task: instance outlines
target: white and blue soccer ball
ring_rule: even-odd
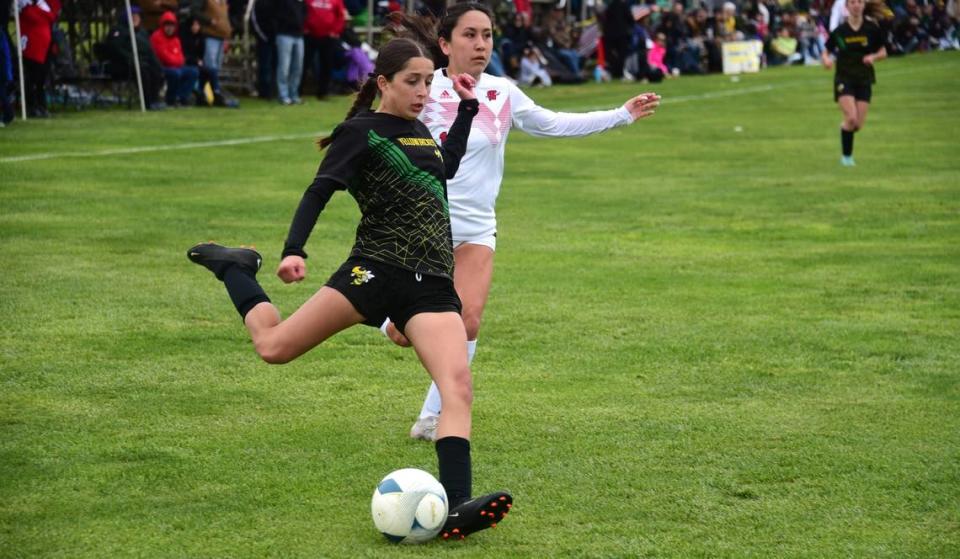
[[[383,478],[374,492],[371,504],[371,511],[375,527],[390,541],[396,543],[421,543],[435,538],[446,522],[448,509],[447,498],[444,488],[430,473],[414,468],[395,470]]]

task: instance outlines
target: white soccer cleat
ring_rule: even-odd
[[[413,425],[410,430],[410,437],[414,439],[419,439],[427,441],[436,441],[437,437],[437,429],[439,421],[439,416],[427,416],[418,419]]]

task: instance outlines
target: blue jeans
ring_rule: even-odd
[[[557,48],[555,52],[573,73],[578,76],[580,75],[580,64],[578,52],[572,49]]]
[[[12,60],[10,45],[13,43],[8,40],[6,29],[0,29],[0,122],[7,123],[11,122],[15,117],[15,113],[13,104],[10,100],[9,89],[14,84],[13,73],[14,64]]]
[[[164,68],[164,74],[167,85],[165,100],[166,104],[171,106],[178,102],[181,104],[186,104],[190,101],[192,92],[196,86],[199,75],[199,71],[197,67],[191,66],[184,66],[180,68]]]
[[[519,67],[519,59],[522,53],[522,45],[515,46],[511,40],[504,38],[500,44],[501,66],[505,70],[505,75],[517,76]]]
[[[277,79],[278,97],[281,102],[299,101],[299,88],[302,75],[304,54],[304,44],[302,36],[294,36],[282,34],[278,34],[276,38],[277,50]]]
[[[211,87],[214,92],[220,92],[219,71],[222,65],[223,57],[223,39],[208,36],[204,38],[204,56],[203,61]]]

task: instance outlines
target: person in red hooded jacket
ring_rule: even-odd
[[[199,68],[185,64],[185,58],[178,32],[177,18],[173,12],[167,11],[162,14],[159,20],[159,27],[150,35],[150,42],[153,50],[162,67],[167,86],[165,101],[168,106],[185,106],[189,104],[199,76]]]
[[[306,0],[307,9],[304,24],[306,66],[310,69],[317,81],[317,98],[324,99],[329,92],[332,72],[342,64],[343,52],[340,36],[345,26],[347,12],[343,0]]]
[[[24,78],[26,90],[26,103],[29,116],[43,118],[48,117],[45,85],[49,71],[48,57],[52,41],[52,27],[59,15],[61,8],[61,0],[17,0],[17,8],[19,12]]]

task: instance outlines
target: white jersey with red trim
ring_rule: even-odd
[[[584,136],[634,122],[632,117],[625,107],[610,110],[581,113],[565,113],[551,111],[538,106],[519,88],[507,79],[483,73],[474,89],[480,104],[480,111],[473,121],[466,151],[455,177],[447,181],[447,185],[452,231],[454,242],[488,237],[496,232],[495,204],[503,177],[505,147],[510,128],[515,127],[533,136],[550,137]],[[456,117],[459,99],[443,68],[435,72],[428,101],[419,118],[428,128],[436,141],[442,142]]]

